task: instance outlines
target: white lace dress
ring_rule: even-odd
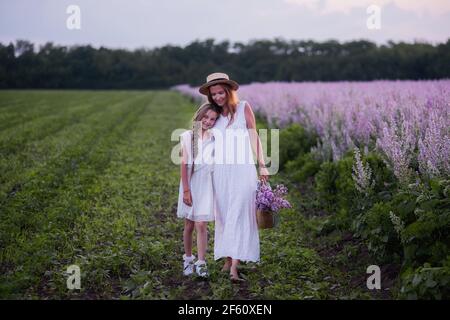
[[[227,129],[228,117],[220,115],[214,127],[215,149],[213,180],[216,219],[215,224],[214,255],[215,260],[225,257],[247,261],[256,262],[260,260],[260,249],[259,236],[256,218],[256,205],[257,173],[253,158],[251,146],[244,113],[245,101],[241,101],[237,107],[234,121]]]
[[[183,187],[181,179],[180,180],[177,214],[177,218],[186,218],[192,221],[214,221],[215,218],[214,211],[213,188],[212,179],[213,164],[214,138],[211,131],[209,136],[199,140],[199,145],[202,144],[194,163],[194,172],[192,176],[190,175],[192,166],[191,146],[192,144],[192,130],[188,130],[181,135],[181,145],[187,156],[187,163],[188,177],[192,198],[192,206],[187,206],[183,201]]]

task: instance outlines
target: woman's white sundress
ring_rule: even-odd
[[[215,260],[225,257],[247,261],[258,262],[260,258],[260,246],[258,229],[256,219],[256,204],[257,174],[255,166],[244,112],[245,106],[245,101],[241,101],[237,107],[234,121],[227,129],[228,117],[220,115],[214,127],[215,147],[215,159],[213,174],[213,180],[216,218],[215,223],[214,256]]]
[[[187,163],[188,177],[192,198],[192,206],[187,206],[183,201],[183,185],[180,178],[179,194],[177,212],[177,218],[186,218],[190,220],[199,222],[204,221],[214,221],[215,217],[214,212],[213,187],[212,180],[213,163],[214,141],[214,137],[210,131],[208,136],[203,140],[199,138],[199,153],[194,162],[194,172],[191,177],[192,159],[191,151],[192,139],[192,130],[188,130],[181,135],[181,140],[182,148],[187,152]]]

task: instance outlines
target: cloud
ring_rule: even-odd
[[[375,4],[381,7],[393,3],[399,8],[406,11],[412,11],[420,15],[426,14],[437,15],[446,14],[450,12],[450,0],[368,0],[344,0],[346,1],[338,0],[283,0],[287,4],[303,6],[309,9],[315,10],[323,14],[334,13],[343,13],[348,14],[352,9],[359,8],[366,8],[371,5]]]

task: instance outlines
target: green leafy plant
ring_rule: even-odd
[[[316,142],[316,136],[308,132],[301,126],[297,124],[293,124],[288,127],[282,129],[280,133],[279,151],[280,163],[280,169],[283,169],[289,160],[293,160],[303,154],[307,153],[310,149]]]

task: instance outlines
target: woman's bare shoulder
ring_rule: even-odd
[[[243,102],[244,108],[244,112],[247,118],[247,116],[250,116],[250,118],[253,114],[254,113],[252,108],[249,102],[245,101]]]

